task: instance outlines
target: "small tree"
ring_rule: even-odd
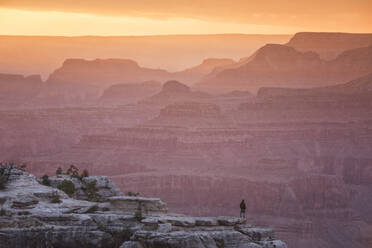
[[[61,167],[58,167],[56,171],[56,175],[58,176],[64,173],[63,172],[63,171]]]
[[[83,172],[82,172],[80,177],[82,178],[90,176],[89,175],[89,173],[87,169],[84,169]]]
[[[76,191],[75,186],[72,181],[68,180],[63,180],[61,184],[59,184],[57,188],[63,191],[69,196],[71,197]]]
[[[50,186],[51,185],[50,182],[49,177],[46,173],[45,175],[43,175],[41,179],[42,179],[42,184],[46,186]]]
[[[22,164],[17,168],[23,171],[25,171],[27,166],[26,164]]]
[[[127,196],[136,197],[140,195],[140,193],[136,192],[138,193],[136,193],[129,191],[128,193],[127,191]]]
[[[69,176],[73,177],[79,178],[79,170],[75,165],[71,165],[69,169],[67,171],[67,175],[71,175]]]

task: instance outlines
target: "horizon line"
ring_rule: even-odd
[[[299,32],[291,33],[274,34],[266,33],[213,33],[207,34],[209,33],[181,34],[183,33],[177,34],[155,34],[133,35],[88,35],[90,34],[84,35],[54,35],[32,34],[0,34],[0,37],[54,37],[77,38],[86,38],[93,37],[112,38],[116,38],[125,37],[129,38],[146,37],[155,37],[178,36],[229,36],[227,35],[236,36],[241,36],[239,35],[246,36],[288,36],[297,34],[302,33],[321,33],[344,34],[359,34],[363,35],[372,34],[372,32],[369,33],[365,32],[345,32],[333,31],[335,32],[329,31],[297,31]]]

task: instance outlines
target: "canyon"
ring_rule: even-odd
[[[247,220],[251,225],[274,228],[277,238],[287,243],[288,247],[365,248],[372,246],[372,199],[371,195],[372,169],[372,90],[371,35],[299,33],[287,43],[264,45],[255,52],[242,54],[241,58],[204,60],[200,65],[174,73],[163,70],[143,67],[131,60],[119,59],[69,59],[45,81],[36,76],[29,77],[4,75],[0,77],[0,87],[10,90],[1,92],[0,123],[0,160],[27,164],[27,170],[38,176],[46,174],[53,175],[58,167],[67,168],[72,164],[88,169],[92,175],[104,175],[113,180],[123,193],[138,192],[144,197],[159,197],[165,201],[170,211],[194,216],[239,216],[239,201],[245,198],[247,206]],[[25,84],[32,90],[18,90],[17,86]],[[329,39],[339,45],[333,47],[323,40]],[[186,73],[191,81],[183,82]],[[140,234],[137,239],[146,239]]]

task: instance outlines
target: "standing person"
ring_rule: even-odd
[[[240,217],[241,217],[245,218],[246,206],[245,202],[243,199],[240,204]]]

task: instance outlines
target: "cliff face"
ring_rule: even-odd
[[[37,100],[45,105],[55,105],[60,106],[92,104],[99,99],[105,89],[113,85],[122,84],[126,84],[153,80],[158,81],[163,81],[171,76],[166,70],[144,68],[139,66],[135,61],[124,59],[98,59],[94,60],[74,59],[67,59],[62,66],[53,72],[49,77],[46,83],[47,87],[42,91]]]
[[[149,97],[158,93],[161,89],[161,83],[156,81],[146,81],[148,82],[125,84],[119,84],[111,86],[105,90],[99,100],[99,104],[105,106],[115,106],[122,105],[130,103],[136,103],[136,102]]]
[[[89,183],[85,180],[97,182],[97,202],[80,200],[70,198],[63,192],[52,187],[41,185],[34,176],[12,167],[1,165],[0,170],[2,183],[6,182],[5,189],[0,189],[0,199],[1,213],[0,217],[1,247],[27,248],[56,247],[64,248],[85,247],[97,247],[150,248],[163,247],[178,248],[189,247],[200,248],[209,247],[213,248],[262,247],[268,247],[287,248],[284,242],[274,239],[274,233],[271,229],[255,228],[247,224],[245,219],[230,217],[189,217],[181,215],[168,214],[166,206],[160,199],[136,197],[115,196],[116,192],[112,183],[99,177],[92,178],[88,177],[77,183]],[[101,181],[106,182],[104,187],[110,190],[115,194],[107,198],[102,198],[101,190],[103,189]],[[69,180],[66,176],[63,180]]]

